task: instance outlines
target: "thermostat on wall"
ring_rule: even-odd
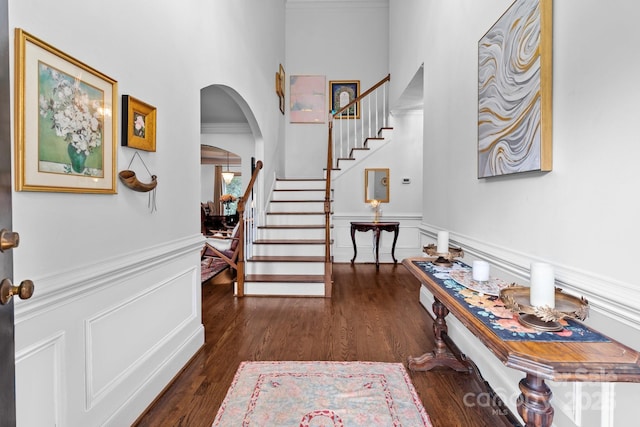
[[[411,178],[405,177],[403,178],[402,179],[402,184],[410,184],[411,180],[409,179]]]

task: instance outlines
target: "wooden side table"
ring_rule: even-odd
[[[394,264],[397,263],[394,253],[399,231],[399,222],[351,222],[351,237],[354,249],[354,255],[350,263],[353,264],[357,255],[357,248],[355,238],[356,231],[365,232],[373,230],[375,242],[375,258],[376,268],[379,269],[379,243],[381,231],[393,232],[394,236],[391,253]]]
[[[433,331],[436,345],[434,349],[417,357],[408,357],[408,367],[413,371],[427,371],[438,366],[445,366],[462,372],[471,371],[469,359],[459,351],[447,333],[446,316],[451,313],[474,335],[506,366],[523,372],[525,376],[519,383],[521,394],[517,400],[517,409],[527,427],[551,427],[553,420],[554,410],[550,402],[552,393],[545,381],[640,382],[640,353],[612,339],[605,342],[553,342],[525,341],[504,341],[469,311],[467,306],[454,298],[430,275],[417,266],[415,262],[423,262],[427,258],[407,258],[402,263],[434,296],[433,311],[436,317],[433,324]]]

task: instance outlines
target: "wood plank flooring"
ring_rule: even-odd
[[[334,264],[333,299],[321,298],[233,297],[231,285],[204,285],[202,306],[205,329],[205,345],[166,390],[134,425],[141,427],[151,426],[194,427],[211,425],[240,362],[246,360],[316,360],[402,362],[406,365],[407,357],[420,355],[433,348],[432,319],[418,302],[420,283],[400,264],[381,264],[378,272],[373,264]],[[439,368],[430,372],[409,372],[414,385],[435,427],[488,427],[513,426],[515,422],[498,408],[479,405],[465,405],[464,401],[475,402],[468,397],[487,392],[474,376]]]

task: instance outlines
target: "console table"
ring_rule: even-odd
[[[355,237],[356,231],[365,232],[373,230],[375,242],[375,260],[376,268],[379,269],[379,243],[381,231],[393,232],[394,236],[391,254],[395,264],[397,261],[394,254],[399,231],[399,222],[351,222],[351,237],[354,249],[354,255],[350,263],[353,264],[357,255],[357,249]]]
[[[523,372],[525,376],[519,383],[521,393],[517,400],[517,409],[526,426],[545,427],[552,425],[554,410],[550,402],[552,394],[544,380],[563,381],[617,382],[640,382],[640,353],[612,339],[602,342],[569,342],[507,341],[502,339],[472,313],[457,299],[451,296],[434,277],[415,264],[430,259],[422,257],[405,259],[402,263],[434,296],[433,311],[436,317],[433,324],[433,331],[435,338],[435,349],[418,357],[409,357],[408,366],[412,371],[426,371],[438,366],[444,366],[463,372],[471,372],[470,361],[457,348],[447,334],[446,316],[450,312],[506,366]]]

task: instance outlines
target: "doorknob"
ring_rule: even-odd
[[[12,232],[8,230],[3,228],[0,232],[0,252],[18,247],[19,243],[19,234],[15,232]]]
[[[4,305],[10,301],[13,295],[18,295],[22,299],[26,299],[30,298],[33,294],[34,290],[34,285],[33,281],[29,280],[25,280],[21,282],[19,286],[14,286],[9,278],[4,278],[0,284],[0,304]]]

